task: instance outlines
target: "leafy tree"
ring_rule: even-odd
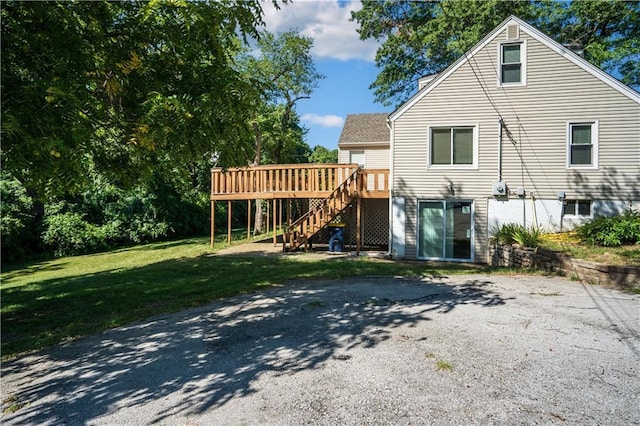
[[[640,48],[640,3],[621,1],[581,0],[570,2],[559,2],[543,0],[485,0],[438,0],[427,2],[363,1],[363,9],[352,13],[352,17],[360,26],[358,30],[361,39],[375,39],[383,42],[376,55],[376,63],[381,71],[371,86],[378,101],[388,105],[401,103],[415,92],[417,79],[422,76],[439,72],[443,70],[511,14],[515,15],[530,23],[560,42],[570,44],[581,44],[587,52],[587,58],[596,65],[613,74],[620,73],[623,82],[633,85],[640,85],[640,69],[638,52]]]
[[[267,32],[262,33],[257,43],[257,54],[248,51],[240,58],[244,72],[259,90],[264,104],[259,114],[253,122],[255,138],[253,165],[258,165],[262,163],[263,151],[262,138],[264,133],[270,132],[274,140],[269,155],[273,163],[282,163],[282,155],[288,141],[295,143],[302,141],[303,133],[299,133],[300,138],[296,141],[286,137],[292,124],[297,125],[295,111],[296,103],[303,99],[308,99],[318,83],[324,76],[317,72],[310,52],[314,42],[311,38],[298,35],[294,30],[275,35]],[[278,129],[283,137],[278,139],[276,135]]]
[[[39,200],[70,191],[76,191],[88,182],[85,170],[87,161],[120,183],[134,183],[152,172],[160,157],[167,154],[175,164],[183,164],[214,150],[232,162],[237,148],[245,143],[250,132],[251,105],[256,95],[255,89],[232,64],[242,44],[237,34],[257,35],[256,27],[262,24],[260,3],[255,0],[239,2],[136,2],[2,2],[2,168],[20,181],[34,198]]]
[[[314,147],[309,157],[309,161],[312,163],[338,163],[338,150],[336,149],[330,150],[323,146],[318,145]]]
[[[300,100],[309,98],[319,82],[324,76],[317,72],[310,52],[314,42],[311,38],[298,35],[294,30],[275,35],[267,32],[262,33],[257,43],[257,52],[245,52],[239,59],[241,69],[260,92],[262,103],[252,121],[254,140],[252,166],[266,163],[301,162],[306,160],[309,148],[304,141],[305,130],[301,126],[295,107]],[[262,233],[262,208],[256,210],[254,229],[256,234]],[[257,200],[257,204],[261,206],[261,200]]]
[[[1,258],[3,262],[10,261],[16,261],[24,258],[29,254],[39,250],[38,235],[39,227],[35,221],[33,213],[33,202],[19,182],[3,171],[0,175],[0,212]]]

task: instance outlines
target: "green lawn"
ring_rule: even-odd
[[[563,232],[565,233],[547,234],[544,236],[542,246],[547,249],[565,252],[574,258],[612,265],[640,267],[640,244],[617,247],[611,247],[591,246],[580,242],[575,232]]]
[[[298,278],[326,279],[356,276],[412,275],[444,275],[459,272],[487,271],[483,268],[456,264],[435,266],[417,262],[384,262],[361,258],[332,258],[328,260],[308,260],[304,255],[298,256],[253,258],[213,256],[206,238],[152,244],[98,254],[65,258],[31,264],[1,273],[2,358],[6,358],[24,352],[43,348],[57,343],[160,314],[205,304],[213,300],[284,283]]]

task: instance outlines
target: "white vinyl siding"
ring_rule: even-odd
[[[345,164],[352,163],[353,157],[352,152],[364,152],[364,168],[383,169],[388,169],[390,162],[389,158],[390,154],[390,151],[388,147],[382,148],[372,148],[356,149],[353,150],[349,149],[340,149],[339,154],[338,163]],[[356,153],[356,161],[358,155]]]
[[[388,169],[390,161],[389,157],[390,155],[390,151],[388,147],[383,149],[379,148],[377,149],[367,149],[365,154],[366,156],[366,162],[365,167],[375,169]]]
[[[417,199],[461,198],[475,201],[475,239],[476,259],[485,259],[487,229],[487,200],[492,198],[492,183],[498,180],[498,161],[499,117],[503,117],[506,127],[502,143],[502,178],[512,191],[520,187],[526,190],[527,198],[522,203],[531,203],[530,194],[535,193],[536,199],[556,200],[558,191],[565,191],[568,199],[614,200],[637,200],[640,177],[640,110],[638,103],[529,36],[521,26],[519,37],[526,45],[526,86],[511,86],[506,90],[494,84],[499,63],[499,45],[506,39],[504,30],[472,58],[473,71],[467,62],[432,88],[430,92],[393,119],[393,196],[405,198],[406,258],[416,258],[417,216]],[[478,123],[477,161],[475,169],[425,168],[429,161],[428,137],[430,126],[458,123]],[[567,168],[567,121],[582,122],[584,118],[598,119],[597,157],[598,168]],[[482,88],[477,81],[485,82]],[[510,193],[511,200],[518,198]]]

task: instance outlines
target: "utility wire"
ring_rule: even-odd
[[[483,82],[478,75],[468,55],[467,54],[466,50],[463,50],[463,54],[484,94],[487,99],[492,107],[498,115],[501,120],[503,118],[497,106],[488,92]],[[450,22],[452,22],[442,2],[437,3],[440,7],[447,21],[452,32],[458,43],[458,47],[462,47],[461,39],[458,33]]]

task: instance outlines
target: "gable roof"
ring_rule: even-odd
[[[437,86],[450,75],[467,62],[482,49],[494,40],[508,25],[516,23],[530,36],[600,80],[627,97],[640,104],[640,93],[622,83],[610,75],[600,69],[569,49],[522,20],[512,15],[503,22],[467,52],[423,87],[413,96],[393,112],[389,117],[389,121],[394,121]]]
[[[387,125],[388,113],[370,113],[368,114],[348,114],[345,121],[338,143],[339,146],[354,145],[389,145],[390,137],[390,131]]]

